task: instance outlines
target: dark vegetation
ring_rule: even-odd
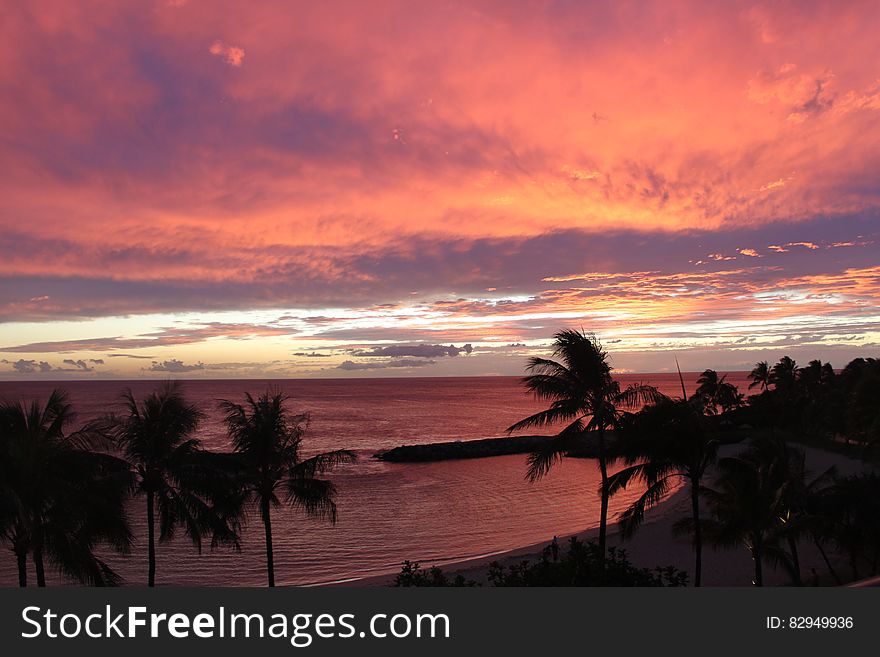
[[[543,551],[539,560],[535,562],[524,560],[516,564],[506,566],[497,561],[489,563],[487,577],[489,585],[497,587],[515,586],[519,587],[540,586],[612,586],[631,587],[636,586],[659,587],[686,586],[688,575],[671,566],[651,569],[634,567],[628,560],[625,550],[615,547],[610,548],[605,558],[596,542],[583,542],[572,536],[566,553],[554,556],[549,546]],[[451,578],[438,567],[433,567],[426,571],[418,564],[407,561],[393,583],[398,587],[448,587],[479,586],[477,582],[458,575]]]
[[[258,515],[265,531],[267,579],[272,587],[275,577],[271,523],[272,512],[284,506],[336,522],[335,487],[321,476],[338,464],[353,460],[351,452],[339,451],[302,458],[301,447],[309,416],[290,414],[285,395],[270,390],[255,398],[247,393],[244,403],[219,402],[234,449],[229,454],[204,450],[196,434],[203,417],[200,411],[187,402],[178,386],[169,383],[138,401],[128,390],[123,395],[124,410],[74,428],[76,417],[64,393],[56,390],[45,403],[0,403],[0,537],[17,560],[20,586],[27,586],[27,559],[33,560],[38,586],[46,586],[45,570],[48,564],[73,581],[99,586],[121,584],[120,576],[96,554],[98,545],[125,554],[134,544],[127,511],[132,496],[143,501],[147,522],[148,557],[146,583],[155,586],[159,546],[181,530],[200,550],[206,538],[212,547],[225,545],[238,550],[241,530],[250,516]]]

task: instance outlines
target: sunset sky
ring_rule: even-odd
[[[880,2],[835,2],[301,2],[170,0],[2,3],[0,20],[0,379],[82,378],[427,376],[521,374],[526,356],[544,354],[554,331],[570,326],[597,333],[621,370],[651,372],[682,368],[748,369],[758,360],[822,358],[840,367],[857,355],[880,354]]]

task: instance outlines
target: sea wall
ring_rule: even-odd
[[[534,452],[556,438],[552,436],[521,435],[463,441],[442,442],[426,444],[400,446],[374,455],[378,459],[391,462],[423,462],[486,457]],[[585,437],[577,442],[568,452],[568,456],[587,457],[594,457],[596,452],[595,439],[591,437]]]

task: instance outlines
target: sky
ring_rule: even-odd
[[[880,10],[878,2],[340,2],[161,0],[119,3],[36,0],[2,5],[0,19],[0,379],[352,377],[522,374],[527,357],[546,354],[555,331],[572,327],[597,334],[621,372],[689,370],[739,370],[788,354],[803,363],[816,357],[840,367],[855,356],[880,356]]]

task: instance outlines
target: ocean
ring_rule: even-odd
[[[337,582],[399,571],[403,559],[438,565],[501,552],[598,525],[598,472],[592,459],[566,459],[537,484],[525,481],[526,455],[414,464],[386,463],[373,458],[375,452],[401,445],[502,436],[509,425],[543,407],[525,393],[517,377],[297,380],[195,380],[182,382],[185,394],[207,414],[199,435],[207,449],[222,450],[230,448],[216,400],[241,400],[246,391],[256,394],[275,386],[290,396],[290,409],[310,413],[311,421],[303,442],[305,454],[343,448],[357,452],[358,462],[339,468],[329,476],[338,487],[338,524],[330,525],[283,507],[272,512],[277,585],[298,585]],[[157,585],[232,586],[264,585],[266,581],[262,524],[255,516],[245,528],[241,552],[205,546],[201,555],[181,533],[172,541],[157,545]],[[140,399],[157,385],[157,381],[0,382],[0,399],[46,398],[55,386],[67,390],[82,421],[120,407],[120,391],[129,386]],[[130,555],[106,554],[107,559],[129,584],[147,583],[145,499],[134,498],[129,508],[137,542]],[[677,374],[619,375],[622,385],[637,381],[654,384],[667,394],[681,395]],[[16,560],[9,549],[0,551],[0,586],[17,586]],[[609,517],[613,519],[641,492],[637,488],[612,497]],[[745,372],[733,372],[727,379],[746,391]],[[689,394],[694,390],[697,373],[684,374]],[[62,583],[57,574],[49,581]]]

